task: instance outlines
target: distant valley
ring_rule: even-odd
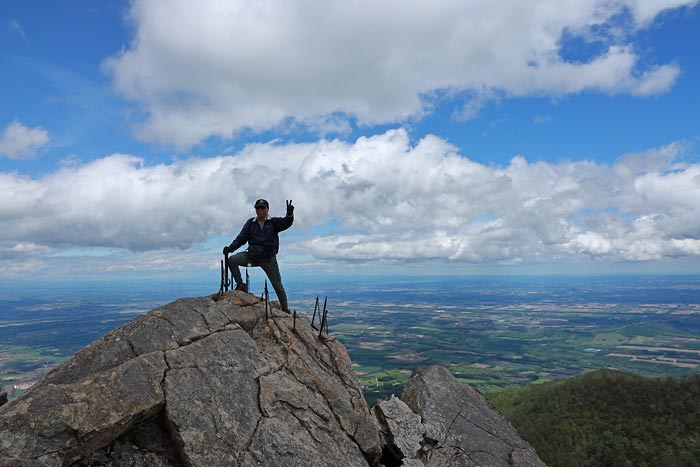
[[[379,278],[290,281],[291,308],[311,316],[317,295],[321,303],[328,296],[329,331],[348,348],[368,401],[394,393],[399,394],[415,366],[437,363],[447,366],[458,379],[488,394],[510,387],[560,379],[603,368],[614,368],[645,376],[678,376],[697,373],[700,368],[700,277],[524,277],[478,278],[402,278],[391,281]],[[29,288],[0,286],[0,385],[16,389],[18,394],[66,357],[137,315],[181,297],[206,295],[214,291],[210,283],[170,284],[145,283],[127,286],[76,284],[66,288],[57,285],[39,290]],[[263,286],[253,283],[252,291]]]

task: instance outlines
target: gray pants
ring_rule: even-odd
[[[283,310],[288,310],[288,305],[286,292],[283,286],[278,264],[274,255],[268,259],[253,265],[261,267],[266,274],[279,300]],[[241,286],[243,283],[241,272],[238,266],[247,266],[249,262],[248,254],[244,251],[228,257],[228,264],[236,284]]]

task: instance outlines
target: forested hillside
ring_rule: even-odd
[[[550,467],[586,466],[645,467],[700,466],[700,375],[677,378],[651,379],[611,370],[600,370],[578,377],[540,385],[513,388],[490,396],[491,401],[513,424],[522,436],[532,444],[541,458]]]

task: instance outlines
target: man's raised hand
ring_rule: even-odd
[[[293,216],[294,208],[294,207],[292,204],[292,200],[288,200],[287,199],[286,204],[287,209],[286,216],[289,217]]]

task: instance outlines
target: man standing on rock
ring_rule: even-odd
[[[264,199],[258,199],[255,204],[256,217],[248,219],[241,231],[231,244],[223,248],[223,255],[233,252],[248,242],[248,250],[238,253],[228,258],[228,264],[236,284],[235,290],[240,290],[248,292],[247,287],[243,282],[239,266],[257,266],[261,267],[269,279],[276,293],[283,311],[289,313],[287,298],[282,282],[276,256],[279,250],[279,238],[278,233],[287,229],[292,225],[294,220],[292,200],[286,201],[287,207],[286,217],[269,217],[269,202]]]

